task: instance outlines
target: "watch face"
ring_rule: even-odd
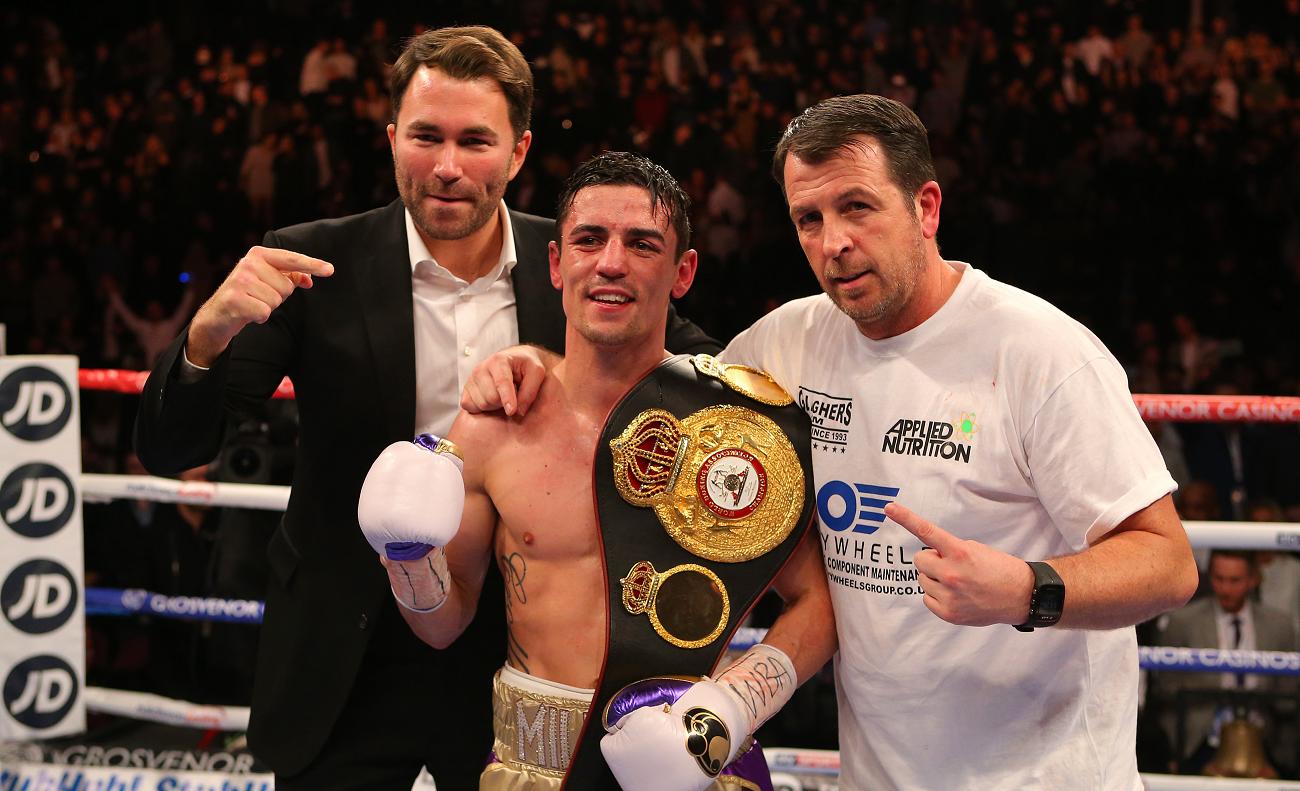
[[[1044,585],[1039,588],[1037,600],[1037,615],[1042,618],[1050,618],[1054,622],[1060,615],[1062,611],[1065,591],[1063,585]]]

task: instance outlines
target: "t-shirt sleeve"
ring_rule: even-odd
[[[1097,540],[1127,518],[1177,488],[1154,441],[1137,412],[1121,367],[1110,357],[1096,357],[1066,377],[1038,409],[1023,440],[1032,481],[1041,503],[1063,535],[1077,551]]]

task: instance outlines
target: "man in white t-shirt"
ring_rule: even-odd
[[[1142,789],[1135,758],[1138,664],[1133,625],[1186,602],[1197,585],[1196,567],[1170,495],[1176,487],[1134,407],[1121,366],[1091,332],[1044,301],[940,255],[936,239],[942,202],[923,125],[907,106],[875,95],[827,99],[794,119],[781,138],[774,163],[802,247],[825,293],[784,304],[737,337],[723,353],[724,360],[762,367],[795,396],[813,420],[813,456],[821,539],[841,647],[836,661],[842,789],[1063,789],[1106,791]],[[526,376],[516,405],[510,373],[529,366],[491,361],[465,401],[491,402],[493,388],[513,412],[535,388]]]

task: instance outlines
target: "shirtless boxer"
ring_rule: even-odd
[[[605,647],[605,578],[593,506],[592,462],[607,414],[632,386],[668,356],[664,348],[666,302],[687,292],[696,271],[696,252],[688,249],[687,198],[665,170],[639,157],[611,152],[583,164],[566,183],[557,217],[558,242],[550,243],[551,280],[562,293],[567,320],[565,359],[548,374],[527,417],[511,418],[498,414],[460,414],[447,441],[394,444],[377,460],[362,491],[359,512],[362,528],[380,555],[408,623],[421,638],[435,647],[449,646],[473,618],[489,561],[498,562],[507,586],[508,660],[495,683],[496,755],[483,774],[482,789],[558,789],[601,671]],[[609,723],[601,751],[624,789],[753,788],[730,781],[686,751],[684,712],[701,706],[719,717],[731,735],[722,765],[735,761],[744,743],[835,650],[834,626],[818,545],[804,539],[773,584],[787,606],[764,640],[714,680],[700,679],[672,705],[645,706]],[[463,475],[464,509],[457,508]]]

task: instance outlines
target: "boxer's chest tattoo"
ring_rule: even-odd
[[[505,613],[507,625],[507,646],[508,656],[512,664],[525,673],[530,672],[527,662],[528,653],[517,638],[514,628],[514,604],[527,604],[527,593],[524,583],[527,570],[527,562],[520,553],[502,554],[498,560],[506,588],[505,603]]]

